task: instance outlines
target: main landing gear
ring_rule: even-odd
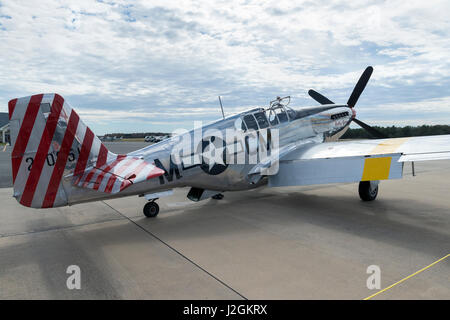
[[[376,199],[378,192],[378,187],[379,181],[360,181],[358,190],[361,200],[366,201],[372,201]]]
[[[145,205],[143,209],[143,211],[144,215],[148,218],[153,218],[157,216],[159,212],[159,206],[154,200],[157,200],[155,199],[147,203]]]

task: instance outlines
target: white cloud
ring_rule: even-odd
[[[118,114],[125,122],[118,129],[132,122],[138,110],[154,110],[141,115],[151,120],[156,113],[171,121],[183,121],[186,113],[214,118],[216,113],[207,111],[217,109],[217,95],[222,95],[228,108],[241,108],[265,104],[277,94],[290,94],[296,97],[295,104],[311,104],[304,94],[311,87],[335,94],[337,99],[346,99],[363,68],[372,63],[375,71],[366,94],[371,105],[382,105],[391,102],[385,93],[389,91],[399,104],[447,97],[450,80],[450,21],[447,16],[450,9],[448,1],[339,1],[310,2],[306,1],[181,1],[56,1],[44,0],[32,5],[25,1],[3,1],[0,10],[0,104],[3,111],[9,98],[40,92],[57,92],[77,102],[76,108],[93,108],[89,120],[95,129],[96,121],[105,121]],[[447,114],[441,120],[448,123],[450,119]],[[386,109],[382,109],[385,117],[390,116]],[[398,96],[399,91],[411,93]],[[108,116],[102,113],[108,108]],[[402,110],[411,114],[414,110]]]
[[[450,95],[445,97],[438,98],[432,99],[427,99],[419,101],[410,102],[404,103],[399,102],[397,103],[390,103],[378,106],[376,111],[382,111],[391,112],[393,111],[401,113],[414,112],[439,113],[445,112],[450,114]]]

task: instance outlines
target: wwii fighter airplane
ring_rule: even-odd
[[[270,187],[359,182],[359,197],[365,201],[372,201],[377,197],[379,180],[402,178],[404,162],[450,159],[450,135],[350,141],[337,141],[354,121],[376,138],[383,138],[379,132],[356,118],[355,106],[373,71],[373,67],[368,67],[361,76],[346,104],[336,104],[314,90],[308,92],[321,106],[294,108],[289,107],[290,97],[278,98],[270,103],[268,108],[257,108],[227,117],[203,127],[182,133],[160,142],[127,154],[117,154],[110,152],[84,123],[66,101],[59,94],[41,94],[10,100],[9,111],[12,145],[12,174],[14,186],[14,196],[21,205],[36,208],[49,208],[105,199],[135,195],[144,196],[149,201],[144,207],[144,214],[148,217],[155,217],[159,211],[156,199],[171,192],[173,188],[190,187],[187,197],[194,201],[211,198],[220,199],[224,191],[246,190],[266,185]]]

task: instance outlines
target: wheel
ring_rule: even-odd
[[[143,209],[143,211],[144,215],[148,218],[152,218],[157,216],[159,212],[159,206],[156,202],[152,201],[147,203],[146,203]]]
[[[217,194],[211,197],[211,198],[216,200],[220,200],[224,198],[224,195],[220,193],[218,194]]]
[[[366,201],[372,201],[376,199],[378,192],[378,185],[374,186],[373,187],[370,181],[361,181],[359,184],[359,189],[358,189],[361,200]]]

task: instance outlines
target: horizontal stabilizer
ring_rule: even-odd
[[[85,171],[81,174],[74,176],[73,180],[73,184],[79,187],[91,189],[112,194],[118,193],[131,185],[151,179],[160,176],[164,174],[164,170],[161,169],[150,163],[149,163],[138,157],[122,155],[118,155],[115,160],[100,167],[93,167]]]

